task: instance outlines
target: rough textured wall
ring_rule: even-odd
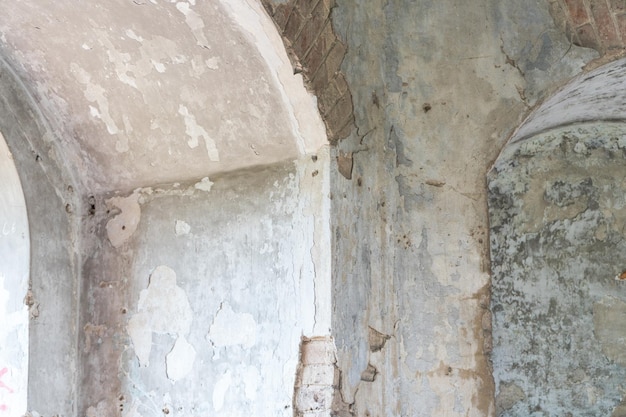
[[[129,195],[96,196],[93,217],[86,232],[92,238],[83,269],[86,282],[83,303],[80,345],[83,361],[81,411],[91,417],[131,416],[244,415],[293,416],[293,396],[302,335],[329,334],[329,288],[321,277],[326,268],[318,256],[328,244],[321,240],[317,223],[321,215],[328,169],[328,151],[322,150],[318,155],[305,157],[298,162],[230,174],[189,184],[139,189]]]
[[[538,99],[577,72],[597,53],[573,46],[553,23],[547,2],[515,1],[380,1],[361,3],[338,1],[333,13],[333,24],[349,49],[342,66],[352,93],[358,130],[336,147],[337,171],[332,183],[333,213],[334,311],[333,326],[342,378],[342,411],[344,415],[477,416],[494,415],[494,388],[489,363],[491,319],[489,309],[489,259],[485,175],[508,136]]]
[[[9,146],[22,184],[27,210],[30,233],[30,295],[22,299],[30,306],[28,401],[29,409],[38,411],[44,415],[73,416],[76,412],[76,392],[77,358],[76,352],[78,297],[80,283],[78,277],[77,216],[82,211],[82,203],[74,189],[76,183],[64,167],[63,158],[56,147],[58,140],[53,129],[44,122],[36,105],[20,81],[4,61],[0,60],[0,129]]]
[[[497,390],[496,405],[501,416],[549,416],[610,415],[622,399],[626,360],[622,350],[625,336],[626,297],[619,276],[624,270],[626,207],[624,178],[626,174],[624,159],[626,148],[623,125],[606,123],[572,126],[536,136],[508,146],[498,160],[489,176],[489,207],[493,281],[493,333],[494,341],[493,364]],[[619,409],[613,416],[624,415]]]

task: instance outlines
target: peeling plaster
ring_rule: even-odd
[[[213,182],[210,181],[208,177],[205,177],[201,179],[201,181],[194,184],[194,188],[203,191],[210,192],[212,185],[213,187]]]
[[[213,392],[212,398],[213,402],[213,406],[216,412],[218,412],[223,408],[226,394],[232,382],[231,370],[227,370],[220,378],[216,383]]]
[[[124,244],[135,232],[139,223],[141,214],[141,209],[139,203],[139,190],[135,190],[132,194],[126,197],[113,197],[105,201],[109,209],[117,209],[121,211],[106,223],[107,236],[113,247],[117,248]]]
[[[168,378],[173,381],[177,381],[187,376],[192,371],[196,355],[196,352],[193,346],[183,337],[179,337],[175,343],[170,353],[166,357],[166,370]]]
[[[235,313],[229,304],[224,301],[221,305],[214,319],[207,336],[208,339],[214,346],[219,347],[241,345],[245,348],[248,349],[255,345],[257,336],[257,326],[256,322],[251,314],[243,313]]]
[[[196,12],[190,8],[190,4],[186,2],[177,2],[176,7],[185,17],[186,23],[192,31],[197,41],[197,45],[201,46],[207,49],[211,49],[211,48],[203,30],[205,25],[200,15]]]
[[[70,71],[74,76],[78,82],[84,85],[84,96],[90,103],[97,102],[98,108],[89,105],[90,113],[92,116],[101,120],[105,123],[107,130],[110,135],[114,135],[118,133],[119,129],[110,114],[109,109],[109,102],[105,95],[106,90],[100,85],[96,83],[92,83],[90,74],[88,73],[76,63],[70,63]]]
[[[219,154],[214,140],[209,135],[205,129],[197,124],[195,116],[189,113],[189,111],[187,107],[181,104],[178,110],[179,114],[184,117],[186,133],[190,138],[187,143],[190,148],[196,148],[199,143],[198,139],[200,137],[204,138],[205,143],[208,155],[210,160],[215,162],[219,161]]]
[[[149,366],[149,360],[152,342],[152,333],[167,334],[184,339],[189,332],[192,323],[193,315],[187,295],[183,289],[176,285],[176,273],[170,268],[166,266],[158,266],[150,276],[148,288],[141,291],[136,314],[132,316],[127,325],[127,330],[141,366]],[[193,348],[185,339],[178,347],[174,346],[169,362],[173,368],[168,368],[168,374],[172,374],[172,379],[186,375],[191,366],[179,356],[185,353],[189,354]]]
[[[190,225],[184,221],[180,220],[176,220],[175,225],[175,235],[177,236],[181,236],[186,235],[190,233],[191,229]]]

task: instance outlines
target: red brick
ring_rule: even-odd
[[[285,27],[288,21],[293,8],[293,3],[288,3],[286,4],[282,4],[274,8],[273,17],[274,21],[281,30],[285,30]]]
[[[267,13],[272,17],[273,17],[274,13],[274,5],[268,0],[261,0],[261,2]]]
[[[317,5],[322,0],[300,0],[298,6],[302,15],[306,17],[309,17]]]
[[[336,76],[334,80],[335,85],[338,91],[342,94],[344,94],[349,91],[349,87],[347,82],[343,74],[344,73],[339,72]]]
[[[577,28],[576,31],[577,36],[580,42],[578,45],[581,46],[595,49],[600,51],[601,46],[593,28],[589,22]]]
[[[346,123],[339,131],[333,132],[332,133],[332,137],[328,139],[332,142],[331,143],[335,144],[340,140],[345,138],[349,136],[355,126],[354,123],[354,118],[352,115],[352,117],[348,119]]]
[[[283,35],[293,43],[297,36],[300,30],[304,23],[304,19],[297,8],[294,8],[290,14],[284,30]]]
[[[591,10],[597,29],[600,42],[604,47],[605,49],[611,47],[617,46],[621,44],[620,38],[617,32],[608,6],[605,0],[597,0],[590,3]]]
[[[322,91],[317,91],[318,101],[318,107],[321,114],[325,114],[329,113],[342,96],[343,94],[338,90],[333,82],[329,82],[326,86]]]
[[[346,52],[346,47],[338,39],[333,45],[331,50],[318,70],[314,73],[310,74],[310,78],[314,91],[320,91],[334,78],[336,73],[340,70],[340,67]]]
[[[584,4],[582,0],[563,0],[568,10],[572,20],[575,26],[580,26],[589,21],[589,17],[586,9]]]
[[[299,57],[303,57],[316,40],[322,31],[329,16],[316,10],[310,17],[306,19],[305,23],[302,29],[299,33],[294,43],[294,50]]]
[[[328,68],[333,74],[337,71],[339,71],[344,58],[347,51],[346,46],[342,42],[338,41],[334,43],[334,44],[331,50],[325,60],[325,62]]]
[[[561,31],[565,33],[569,41],[575,43],[579,43],[572,22],[572,20],[565,6],[561,1],[557,0],[551,0],[549,4],[549,10],[552,17],[555,23]]]
[[[332,32],[332,26],[328,20],[322,31],[308,52],[303,58],[303,63],[308,69],[311,74],[313,74],[317,71],[330,50],[337,39],[336,35]]]
[[[345,125],[347,121],[353,119],[353,106],[351,96],[350,94],[346,94],[340,98],[340,99],[330,111],[322,115],[327,122],[327,126],[329,126],[333,132],[338,132]]]

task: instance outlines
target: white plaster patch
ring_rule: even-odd
[[[249,348],[256,344],[256,337],[257,325],[252,315],[247,313],[235,313],[227,302],[223,302],[214,319],[209,331],[208,338],[213,345],[217,347],[226,346],[241,345],[245,348]]]
[[[164,73],[166,69],[165,65],[160,62],[159,62],[152,60],[151,61],[151,62],[157,72],[162,73]]]
[[[186,133],[190,138],[188,142],[189,147],[193,149],[197,147],[199,143],[198,139],[201,137],[204,139],[210,161],[219,161],[219,154],[214,141],[203,127],[197,124],[195,116],[189,112],[186,106],[180,104],[178,112],[184,118],[186,129]]]
[[[185,17],[186,24],[188,25],[195,37],[198,45],[208,49],[210,48],[208,41],[203,31],[205,25],[200,15],[196,12],[190,8],[190,4],[186,2],[176,2],[176,7]]]
[[[175,235],[178,236],[186,235],[190,233],[191,229],[190,225],[184,221],[180,220],[176,220],[175,225]]]
[[[166,357],[166,372],[169,379],[175,382],[187,376],[192,370],[196,355],[196,352],[193,346],[183,337],[179,337],[171,351]]]
[[[194,187],[195,188],[199,190],[209,192],[214,184],[214,183],[210,181],[208,177],[204,177],[201,181],[195,184]]]
[[[205,66],[206,64],[207,63],[203,62],[202,57],[198,55],[195,55],[191,60],[191,74],[197,77],[201,76],[205,72],[206,68]]]
[[[107,54],[109,61],[114,64],[116,73],[118,78],[121,82],[130,86],[134,88],[138,88],[136,83],[135,78],[129,75],[133,67],[129,64],[131,60],[131,55],[125,52],[121,52],[114,49],[107,50]]]
[[[176,273],[170,268],[166,266],[158,266],[151,275],[149,284],[147,289],[141,291],[138,304],[138,312],[131,317],[127,326],[127,330],[141,365],[148,367],[152,341],[152,332],[160,334],[169,334],[184,338],[189,332],[193,317],[191,307],[187,295],[183,289],[176,285]],[[183,344],[182,349],[186,349]]]
[[[127,29],[125,32],[128,37],[138,42],[143,42],[144,39],[140,36],[135,33],[132,29]]]
[[[254,366],[250,366],[244,371],[243,376],[244,383],[245,387],[245,394],[246,398],[250,401],[256,401],[257,397],[258,388],[261,377],[258,369]]]
[[[97,103],[98,107],[89,106],[91,115],[100,119],[105,123],[108,133],[112,135],[118,133],[119,129],[109,113],[109,105],[108,100],[105,95],[105,89],[98,84],[91,83],[91,76],[76,63],[70,63],[70,71],[79,82],[84,85],[84,96],[88,101]]]
[[[226,394],[232,382],[231,370],[227,370],[216,383],[214,388],[212,397],[213,401],[213,406],[216,412],[219,412],[223,407],[225,399]]]
[[[137,190],[127,197],[113,197],[105,201],[108,208],[117,208],[121,212],[107,222],[106,227],[108,238],[114,248],[118,248],[128,240],[136,230],[140,220],[141,212],[140,206],[138,202],[139,194]]]
[[[207,59],[205,62],[207,67],[212,70],[216,70],[219,69],[219,65],[220,61],[219,57],[214,57]]]
[[[150,324],[150,318],[148,314],[142,313],[137,313],[131,317],[127,325],[127,331],[132,341],[135,353],[138,358],[140,365],[147,366],[149,365],[149,359],[151,350],[152,338],[152,330]]]

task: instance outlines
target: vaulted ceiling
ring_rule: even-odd
[[[103,192],[198,179],[215,173],[284,160],[314,151],[326,142],[325,132],[313,98],[303,87],[301,77],[294,74],[277,31],[259,2],[254,0],[188,1],[142,0],[82,1],[56,0],[0,2],[0,54],[15,71],[32,95],[56,134],[50,139],[57,142],[55,158],[70,168],[88,192]]]

